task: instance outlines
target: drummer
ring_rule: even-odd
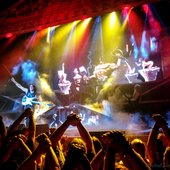
[[[107,67],[108,67],[108,66],[107,62],[106,64],[103,64],[101,61],[100,64],[96,66],[93,73],[97,79],[102,81],[106,80],[107,76],[105,75]]]
[[[101,61],[100,60],[100,64],[96,66],[93,73],[96,78],[100,81],[105,81],[111,74],[114,70],[118,68],[118,65],[115,63],[104,63]]]

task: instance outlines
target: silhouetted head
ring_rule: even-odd
[[[86,155],[86,146],[83,140],[79,138],[75,138],[69,143],[67,151],[66,158],[64,165],[62,168],[62,170],[91,170],[90,162],[89,161]]]
[[[145,158],[145,146],[144,142],[140,139],[136,138],[137,139],[132,140],[131,144],[134,150],[138,153],[144,158]]]

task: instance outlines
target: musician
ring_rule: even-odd
[[[131,67],[127,61],[127,59],[122,55],[124,55],[122,50],[118,49],[117,49],[113,51],[112,52],[113,57],[117,59],[117,64],[116,62],[117,67],[118,67],[122,66],[120,67],[124,66],[126,70],[126,73],[134,73],[135,72],[135,68],[131,68]]]
[[[28,88],[23,87],[21,84],[19,84],[12,76],[11,80],[18,88],[22,90],[25,94],[22,99],[22,105],[24,106],[24,110],[28,108],[30,108],[34,110],[35,110],[35,105],[38,104],[38,111],[39,109],[38,98],[36,94],[36,89],[35,85],[31,84],[30,84]]]
[[[94,68],[94,72],[93,73],[95,77],[96,77],[99,82],[103,82],[108,78],[107,73],[107,71],[110,65],[110,63],[103,63],[101,60],[99,65],[98,65]]]
[[[132,68],[128,62],[128,61],[124,56],[123,51],[119,49],[114,49],[116,50],[112,51],[112,55],[116,61],[116,66],[117,66],[115,71],[112,72],[112,76],[116,79],[118,80],[116,81],[121,81],[128,80],[129,83],[132,83],[130,77],[134,76],[135,74],[135,68]]]

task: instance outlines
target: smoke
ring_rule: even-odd
[[[144,117],[145,121],[147,122],[148,128],[152,128],[154,124],[154,122],[152,118],[152,116],[149,112],[148,114],[145,114]]]
[[[6,127],[10,127],[14,121],[12,117],[11,119],[9,115],[6,116],[5,114],[3,117],[3,123],[4,123]]]
[[[49,81],[49,76],[46,74],[40,74],[38,71],[38,64],[35,62],[28,59],[28,60],[23,61],[17,65],[13,67],[12,73],[13,75],[17,75],[17,74],[21,73],[22,81],[27,84],[36,84],[38,90],[42,95],[47,97],[50,98],[55,98],[55,94],[51,87],[50,88]]]
[[[23,82],[28,83],[29,81],[29,85],[31,83],[35,83],[38,77],[37,65],[38,64],[30,60],[25,60],[27,61],[23,62],[21,66],[22,70],[22,78]]]
[[[107,123],[107,127],[109,127],[111,129],[125,130],[130,132],[143,131],[146,127],[146,122],[144,122],[141,114],[139,113],[134,113],[122,112],[114,111],[116,112],[112,113],[112,119],[111,121]]]
[[[17,75],[19,72],[21,65],[22,64],[17,64],[19,65],[14,66],[12,70],[12,75]]]
[[[55,93],[52,89],[49,83],[49,77],[48,75],[44,73],[45,74],[40,74],[38,79],[39,81],[38,87],[40,92],[41,92],[43,98],[50,99],[54,100],[55,98]]]
[[[166,113],[165,117],[169,127],[170,125],[170,110]]]
[[[17,65],[13,67],[12,74],[12,75],[16,75],[20,73],[21,72],[22,81],[27,84],[35,84],[38,78],[37,63],[35,63],[35,62],[28,59],[28,60],[23,61]]]
[[[89,131],[98,131],[123,130],[130,134],[135,133],[141,133],[148,132],[153,125],[154,122],[149,114],[145,114],[138,112],[133,113],[125,112],[121,111],[116,108],[110,103],[110,106],[108,101],[107,103],[104,102],[105,105],[101,107],[101,105],[96,106],[98,105],[96,103],[89,106],[89,111],[87,110],[86,109],[83,113],[81,110],[81,114],[82,112],[85,116],[87,118],[83,120],[83,124],[87,127]],[[91,113],[88,112],[91,110]]]

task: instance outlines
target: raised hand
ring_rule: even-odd
[[[27,108],[23,113],[23,114],[25,117],[29,117],[29,116],[33,115],[34,112],[33,111],[31,108]]]
[[[157,126],[161,127],[167,125],[167,123],[165,119],[162,115],[158,114],[154,114],[152,117],[152,118],[155,122]]]
[[[127,139],[123,134],[122,132],[118,131],[112,131],[107,134],[107,135],[110,139],[109,138],[109,142],[111,138],[110,148],[111,147],[115,152],[119,153],[123,153],[124,154],[130,151],[131,149],[131,147],[128,140]]]
[[[71,113],[71,114],[67,116],[67,121],[69,121],[69,124],[73,126],[77,126],[77,125],[81,120],[81,118],[75,113]]]
[[[111,132],[106,132],[108,133],[103,134],[100,139],[101,140],[103,145],[108,145],[112,143]]]
[[[14,149],[15,148],[16,149],[20,147],[23,142],[24,142],[23,139],[18,136],[16,136],[12,139],[12,143],[11,143]]]
[[[44,133],[40,134],[39,136],[37,136],[36,140],[38,141],[39,145],[38,144],[39,151],[43,153],[44,152],[45,152],[50,148],[48,147],[52,146],[52,144],[48,136]]]

